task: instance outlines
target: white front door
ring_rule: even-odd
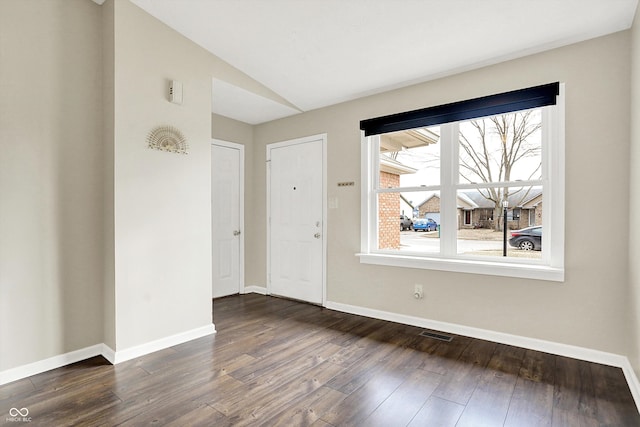
[[[268,213],[269,218],[268,293],[320,304],[324,302],[325,229],[324,218],[324,169],[325,135],[272,144],[267,147],[268,173]]]
[[[242,281],[242,252],[243,246],[242,223],[242,203],[243,149],[242,145],[219,141],[214,141],[211,147],[212,234],[212,294],[214,298],[240,293]]]

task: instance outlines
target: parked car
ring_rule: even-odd
[[[411,219],[404,215],[400,215],[400,230],[402,231],[407,230],[411,230],[413,223]]]
[[[524,250],[541,250],[542,226],[533,226],[511,232],[511,237],[508,242],[512,246]]]
[[[413,227],[415,232],[420,231],[418,230],[429,231],[433,231],[437,230],[438,225],[435,220],[434,220],[430,218],[418,218],[413,221]]]

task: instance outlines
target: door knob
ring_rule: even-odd
[[[239,230],[234,230],[233,233],[234,236],[239,236],[241,233],[241,231]]]
[[[317,240],[318,239],[321,237],[321,234],[319,233],[315,233],[314,236]]]

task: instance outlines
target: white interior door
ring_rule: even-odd
[[[322,305],[324,296],[325,235],[324,230],[324,154],[325,136],[319,136],[281,143],[271,145],[267,147],[269,164],[269,253],[268,292],[274,294]]]
[[[212,198],[212,294],[214,298],[240,293],[242,284],[243,220],[242,208],[243,188],[243,145],[216,141],[211,145],[211,158],[212,172],[211,182]]]

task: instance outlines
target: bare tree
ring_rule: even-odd
[[[524,162],[523,159],[540,157],[541,147],[539,139],[535,137],[541,127],[540,115],[538,110],[530,110],[523,112],[519,112],[495,116],[489,118],[469,121],[470,126],[461,127],[460,136],[460,177],[471,183],[484,183],[507,182],[512,180],[514,168],[524,169],[528,175],[527,179],[531,179],[541,171],[541,162]],[[494,207],[494,227],[496,231],[501,229],[501,218],[503,202],[518,195],[516,204],[520,204],[527,196],[532,187],[515,188],[511,187],[492,187],[479,190],[483,197],[492,202]]]

